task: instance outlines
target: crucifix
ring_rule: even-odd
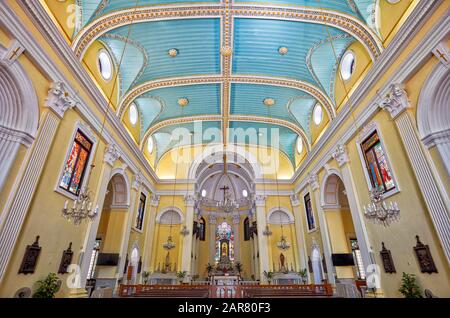
[[[226,194],[229,189],[231,189],[227,186],[223,186],[223,187],[219,189],[224,192],[224,201],[226,198]]]

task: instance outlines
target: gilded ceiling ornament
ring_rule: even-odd
[[[265,98],[263,102],[264,104],[264,105],[268,106],[272,106],[275,105],[276,101],[272,98],[266,98],[266,100]]]
[[[232,55],[233,51],[231,47],[227,46],[221,48],[221,54],[226,57],[228,57]]]
[[[189,104],[189,100],[186,98],[181,98],[177,100],[179,101],[178,102],[179,106],[184,107],[188,105]]]
[[[177,56],[179,52],[178,49],[174,48],[173,48],[168,51],[168,55],[171,57],[175,57]]]
[[[280,47],[278,50],[279,54],[282,55],[286,55],[288,52],[289,51],[287,47]]]

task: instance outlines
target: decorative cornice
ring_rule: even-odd
[[[291,203],[293,207],[296,207],[300,206],[300,200],[298,194],[292,194],[290,197]]]
[[[392,118],[395,119],[408,108],[411,107],[410,106],[406,90],[404,89],[402,85],[398,84],[392,84],[389,88],[389,92],[384,99],[380,102],[379,107],[389,112]]]
[[[215,224],[217,223],[217,219],[216,215],[212,214],[209,214],[208,218],[209,220],[209,224]]]
[[[232,217],[233,224],[239,224],[240,222],[240,216],[241,218],[240,214],[233,214]]]
[[[114,166],[114,164],[121,156],[121,154],[118,148],[115,144],[110,144],[106,147],[104,155],[104,162],[109,164],[110,166]]]
[[[287,6],[279,7],[275,7],[256,5],[234,5],[230,8],[221,4],[197,4],[199,5],[181,6],[168,5],[164,6],[141,7],[117,11],[113,12],[93,21],[79,32],[73,42],[73,49],[76,55],[81,59],[89,46],[98,38],[107,32],[129,24],[141,23],[155,21],[182,19],[217,18],[224,15],[224,10],[228,10],[228,16],[233,17],[260,18],[263,19],[272,19],[322,24],[337,28],[352,35],[364,45],[374,61],[380,55],[383,49],[382,43],[378,36],[366,25],[358,19],[349,15],[330,10],[301,7],[291,7]]]
[[[436,146],[440,144],[445,144],[450,143],[450,129],[446,129],[448,130],[441,131],[434,133],[431,134],[422,139],[423,142],[428,149]]]
[[[7,140],[12,142],[16,142],[22,144],[27,147],[27,148],[31,146],[35,139],[34,137],[24,132],[12,129],[8,127],[2,126],[0,123],[0,139]]]
[[[45,106],[51,109],[61,118],[63,118],[66,111],[75,107],[80,103],[70,96],[68,91],[64,83],[60,82],[53,82],[48,92],[48,96],[45,101]]]
[[[132,188],[133,186],[133,189],[137,190],[142,186],[143,182],[143,176],[141,172],[139,171],[138,173],[134,175],[133,183]]]
[[[344,144],[339,144],[332,154],[333,159],[335,159],[340,167],[341,167],[350,161],[349,160],[349,159],[346,147]]]
[[[195,206],[195,201],[196,203],[195,196],[193,195],[188,194],[187,196],[186,194],[184,198],[187,206],[191,207]]]

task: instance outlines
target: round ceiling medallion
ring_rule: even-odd
[[[178,102],[179,106],[183,107],[188,105],[189,104],[189,100],[186,98],[181,98],[177,100],[179,101]]]
[[[279,54],[282,55],[286,55],[288,52],[289,51],[287,47],[280,47],[278,50]]]
[[[178,49],[173,48],[169,50],[168,53],[170,57],[175,57],[177,56],[179,52]]]
[[[276,101],[272,98],[267,98],[263,100],[264,104],[264,105],[268,106],[272,106],[275,105]]]
[[[233,51],[231,47],[225,46],[227,47],[222,47],[221,50],[221,54],[226,57],[228,57],[232,55]]]

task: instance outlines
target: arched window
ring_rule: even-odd
[[[206,239],[206,222],[204,218],[203,217],[200,219],[199,228],[199,237],[200,241],[205,241]]]
[[[231,226],[226,222],[222,222],[216,229],[216,254],[215,259],[218,263],[222,259],[229,259],[230,261],[234,261],[234,234]]]
[[[249,241],[250,239],[250,222],[248,216],[244,221],[244,239],[245,241]]]

